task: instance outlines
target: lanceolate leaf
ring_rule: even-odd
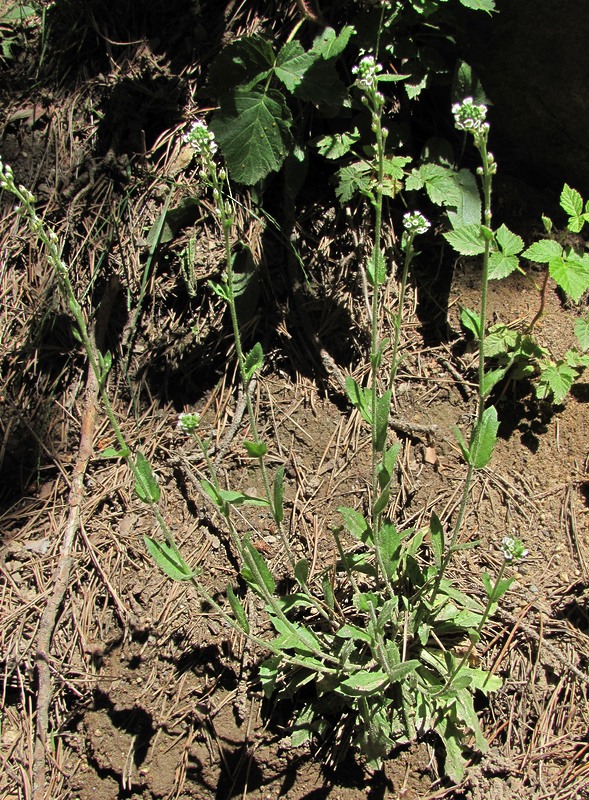
[[[137,473],[135,483],[135,489],[136,493],[141,500],[146,503],[155,503],[159,501],[161,492],[157,483],[150,464],[141,452],[137,452],[135,463]]]
[[[193,577],[193,573],[185,562],[177,548],[173,545],[165,542],[159,542],[150,536],[144,535],[144,542],[148,551],[154,560],[167,576],[174,580],[179,581],[189,580]]]
[[[244,364],[246,381],[250,381],[256,371],[262,367],[263,363],[263,350],[260,343],[256,343],[250,352],[246,354]]]
[[[221,108],[211,121],[211,127],[218,141],[232,176],[236,181],[249,185],[256,183],[273,171],[279,170],[291,146],[290,128],[292,121],[291,116],[282,94],[274,90],[270,90],[265,93],[255,90],[246,90],[239,87],[221,98]]]
[[[235,594],[232,587],[228,584],[227,591],[227,597],[235,617],[236,621],[247,635],[250,631],[250,626],[244,609],[240,601]]]
[[[480,421],[476,426],[470,448],[470,460],[476,469],[481,469],[487,465],[491,457],[496,442],[499,425],[496,408],[490,405],[484,412]]]

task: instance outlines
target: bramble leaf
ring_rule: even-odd
[[[482,226],[478,223],[472,223],[442,234],[449,243],[459,254],[472,256],[484,253],[485,249],[485,240],[482,233]]]
[[[271,43],[266,39],[257,35],[241,37],[223,48],[215,58],[209,67],[207,83],[210,91],[215,95],[220,96],[239,85],[256,83],[264,79],[270,72],[274,62],[274,53]]]
[[[495,10],[495,0],[460,0],[461,4],[467,8],[475,10],[481,10],[490,13]]]
[[[576,320],[574,327],[574,331],[581,347],[584,351],[589,349],[589,317],[584,317]]]
[[[225,158],[230,173],[234,180],[249,185],[256,183],[273,171],[279,170],[291,145],[290,130],[292,119],[283,95],[274,89],[266,92],[237,88],[221,97],[220,108],[211,121],[211,127]]]
[[[457,173],[446,167],[431,163],[426,163],[411,171],[411,175],[407,178],[406,185],[407,190],[425,189],[431,201],[437,205],[441,205],[457,207],[461,201],[462,194],[458,179]]]
[[[562,256],[563,250],[561,246],[554,240],[543,239],[533,244],[522,253],[523,257],[537,263],[549,263],[551,260]]]
[[[559,404],[563,402],[577,376],[577,371],[563,362],[553,364],[542,370],[536,389],[536,394],[539,399],[548,399],[552,396],[555,403]]]
[[[567,255],[563,258],[555,258],[550,261],[549,266],[549,271],[551,276],[563,291],[576,302],[577,302],[589,287],[589,258],[587,255],[579,256],[573,255]]]
[[[333,28],[328,27],[316,38],[311,49],[310,53],[321,57],[325,60],[334,58],[341,54],[346,47],[351,37],[357,32],[353,26],[345,26],[338,35]]]
[[[290,92],[294,92],[296,88],[301,82],[305,73],[316,60],[316,56],[306,52],[299,41],[294,40],[286,43],[279,52],[275,64],[274,71],[276,76],[285,86]]]
[[[332,160],[340,158],[348,153],[351,149],[360,139],[360,134],[357,128],[353,128],[355,129],[350,133],[333,134],[324,136],[316,142],[319,153],[326,158]]]

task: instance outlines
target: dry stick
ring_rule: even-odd
[[[58,564],[53,576],[53,591],[48,600],[40,622],[36,646],[35,663],[38,681],[36,728],[32,770],[33,774],[33,800],[44,800],[46,785],[46,756],[49,725],[49,711],[53,696],[50,660],[50,649],[59,611],[68,587],[72,561],[72,549],[79,526],[81,504],[84,496],[84,479],[87,467],[93,451],[93,439],[99,389],[98,379],[93,369],[89,365],[85,394],[85,406],[81,426],[80,442],[76,462],[73,469],[68,500],[69,511],[61,546]],[[96,349],[102,346],[106,324],[119,286],[118,279],[112,279],[107,287],[97,315],[94,331],[90,335]]]

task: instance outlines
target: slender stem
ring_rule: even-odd
[[[404,265],[399,294],[397,312],[394,323],[395,331],[391,368],[389,380],[389,391],[393,387],[397,372],[398,366],[398,351],[400,343],[400,336],[403,317],[403,311],[409,268],[412,261],[414,252],[413,247],[415,235],[415,231],[408,232],[408,238],[405,251]]]

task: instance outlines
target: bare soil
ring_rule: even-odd
[[[142,539],[156,527],[152,512],[137,499],[125,464],[99,456],[115,440],[99,404],[68,582],[47,657],[52,681],[44,792],[33,793],[39,629],[58,575],[85,408],[86,367],[52,271],[8,198],[0,196],[0,365],[0,530],[1,798],[104,800],[119,798],[346,800],[373,798],[497,800],[511,798],[589,799],[589,506],[589,388],[583,376],[562,406],[539,403],[529,385],[505,384],[495,398],[502,424],[494,458],[476,479],[462,537],[479,545],[462,553],[452,569],[463,591],[482,596],[481,572],[496,574],[502,561],[499,542],[514,531],[530,551],[515,573],[516,580],[478,648],[477,658],[504,679],[504,686],[480,711],[490,750],[457,787],[446,780],[435,741],[427,740],[391,753],[381,771],[373,771],[342,741],[291,747],[288,710],[264,700],[255,676],[261,654],[221,622],[188,585],[169,581],[151,562]],[[211,56],[227,35],[273,25],[233,2],[222,10],[191,5],[107,8],[74,2],[50,7],[49,39],[31,22],[0,79],[0,157],[37,196],[45,220],[59,233],[75,287],[92,327],[105,294],[114,302],[104,332],[115,363],[106,387],[130,448],[146,452],[162,490],[161,509],[190,565],[202,569],[205,587],[222,602],[228,583],[237,587],[239,567],[228,537],[198,483],[207,470],[195,445],[175,429],[179,411],[198,411],[218,453],[221,473],[233,489],[256,490],[260,480],[241,447],[248,434],[247,417],[233,422],[240,399],[233,347],[224,307],[206,284],[222,270],[222,246],[208,200],[150,257],[149,233],[170,194],[170,209],[202,190],[180,136],[187,120],[206,110],[195,89]],[[260,261],[260,293],[244,325],[247,339],[263,343],[267,361],[256,385],[256,408],[271,465],[285,464],[289,537],[295,554],[308,557],[312,577],[336,558],[331,528],[340,523],[337,506],[359,504],[368,488],[370,432],[347,403],[332,370],[364,376],[369,319],[361,277],[365,209],[358,205],[347,218],[325,187],[310,186],[301,202],[297,227],[310,289],[297,298],[290,293],[281,243],[245,210],[238,229]],[[395,386],[393,436],[402,444],[393,514],[400,527],[425,525],[433,509],[446,525],[454,518],[465,472],[453,428],[468,431],[475,408],[476,360],[459,325],[459,307],[479,304],[480,264],[463,260],[445,265],[447,293],[431,288],[439,253],[425,249],[417,267],[432,280],[419,280],[409,291],[403,335],[404,360]],[[489,318],[526,325],[538,309],[538,295],[529,280],[515,277],[491,285]],[[558,356],[573,344],[573,322],[587,307],[567,307],[552,288],[536,336]],[[289,571],[270,517],[258,511],[240,520],[280,580]],[[525,215],[526,186],[498,197],[501,214],[526,235],[534,225]],[[181,252],[196,237],[195,267],[190,292],[181,273]],[[396,306],[397,284],[391,276],[382,327]],[[293,27],[297,17],[295,5],[284,4],[281,25]],[[247,597],[253,625],[264,631],[252,598]]]

